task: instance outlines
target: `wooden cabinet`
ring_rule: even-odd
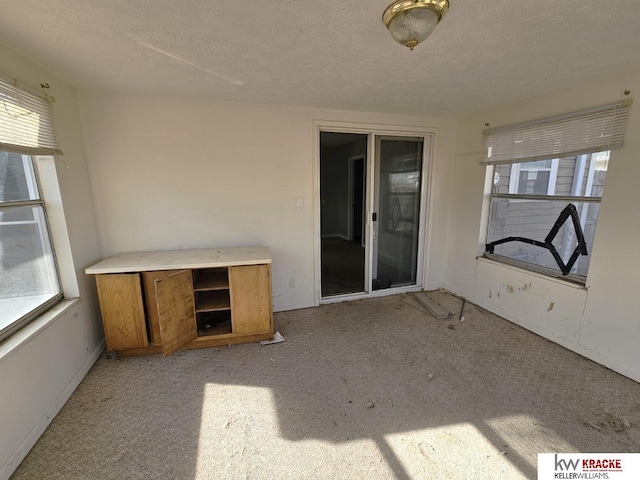
[[[199,348],[270,339],[273,335],[273,324],[271,282],[271,261],[266,247],[162,252],[145,252],[121,254],[101,262],[87,269],[86,273],[95,275],[108,350],[116,351],[123,356],[157,353],[167,356],[182,348]]]
[[[96,278],[100,304],[103,317],[109,320],[104,325],[105,335],[108,339],[108,347],[112,350],[122,350],[132,348],[146,347],[148,343],[144,309],[139,274],[111,274],[109,275],[101,275]]]
[[[270,293],[268,265],[257,265],[255,266],[239,266],[230,268],[231,289],[230,289],[232,308],[232,331],[242,334],[263,333],[272,333],[272,323],[267,319],[271,316],[270,307],[270,298],[266,298]]]

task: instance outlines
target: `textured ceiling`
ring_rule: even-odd
[[[412,52],[394,42],[380,19],[390,0],[347,0],[339,1],[297,0],[292,2],[245,0],[0,0],[0,40],[72,85],[81,88],[217,99],[222,100],[349,110],[421,114],[462,114],[494,107],[622,73],[640,70],[640,7],[637,0],[538,0],[534,2],[521,0],[450,0],[450,11],[432,35]]]

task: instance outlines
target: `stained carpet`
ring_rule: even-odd
[[[398,295],[275,314],[275,323],[287,342],[268,346],[253,344],[179,352],[171,357],[152,356],[121,359],[103,354],[16,472],[14,479],[393,479],[504,479],[536,478],[537,452],[638,452],[640,444],[640,385],[467,302],[463,322],[458,321],[461,300],[443,292],[430,292],[431,298],[453,314],[450,320],[438,320],[426,314],[412,295]]]

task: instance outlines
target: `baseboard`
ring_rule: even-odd
[[[614,371],[635,381],[640,383],[640,371],[620,363],[614,359],[603,354],[589,347],[579,344],[574,351],[579,354]]]
[[[342,239],[346,241],[350,241],[349,240],[348,236],[341,234],[324,234],[320,236],[322,237],[320,238],[338,238]]]
[[[84,378],[90,369],[100,356],[105,347],[104,339],[97,347],[56,400],[10,457],[4,465],[0,466],[0,480],[7,480],[17,468],[37,441]]]
[[[295,302],[284,304],[274,305],[273,309],[273,313],[308,308],[316,306],[312,301],[311,303],[307,302]]]
[[[640,372],[635,369],[621,363],[616,360],[593,349],[560,335],[553,331],[541,327],[534,323],[511,316],[505,316],[509,313],[493,308],[489,305],[485,305],[474,298],[467,299],[474,304],[495,314],[525,329],[557,344],[603,366],[637,382],[640,382]]]

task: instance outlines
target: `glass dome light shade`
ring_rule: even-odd
[[[411,47],[411,43],[414,46],[425,40],[433,31],[439,19],[438,15],[431,9],[423,8],[421,9],[413,9],[400,13],[390,21],[388,28],[394,40],[403,45]]]
[[[425,40],[433,31],[438,23],[446,13],[449,7],[449,0],[397,0],[385,10],[383,17],[383,22],[387,27],[395,41],[412,49],[418,44]]]

